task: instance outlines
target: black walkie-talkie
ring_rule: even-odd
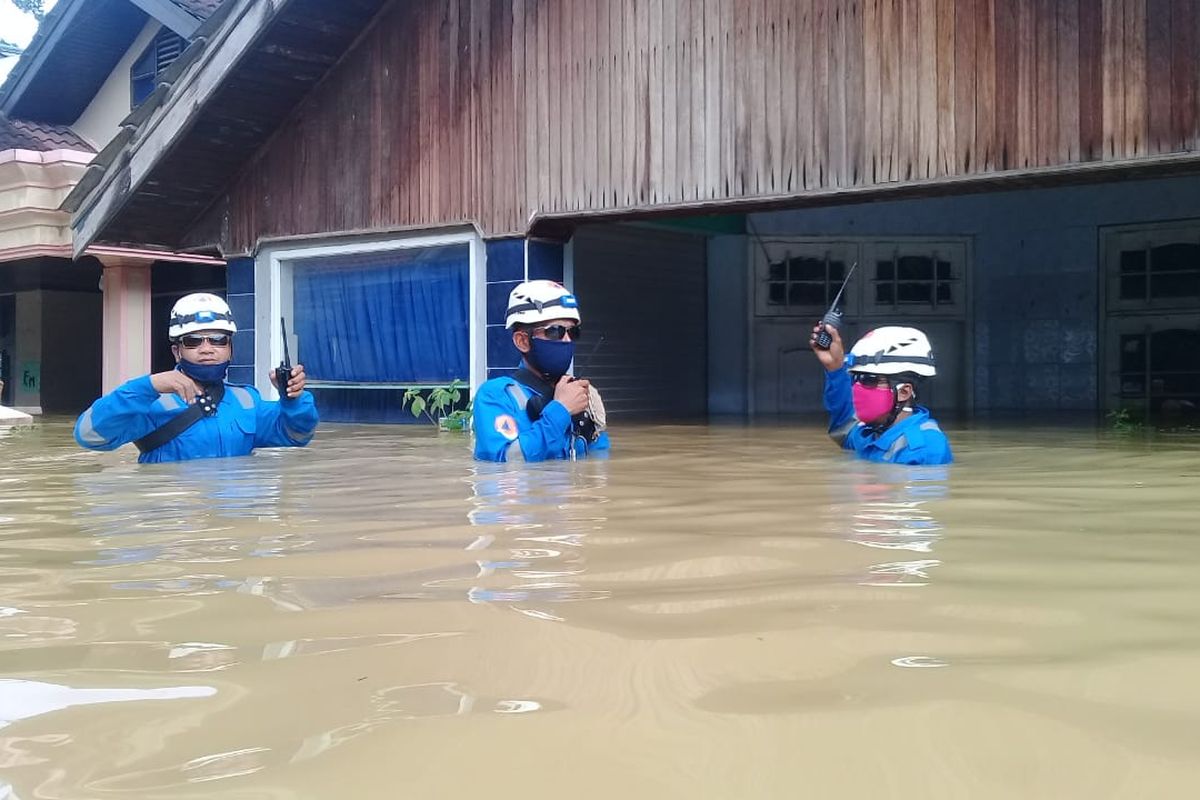
[[[292,367],[288,345],[288,340],[285,321],[281,316],[281,327],[284,357],[279,367],[275,368],[275,380],[281,401],[288,399],[287,388],[291,375]]]
[[[828,350],[832,343],[832,337],[827,328],[832,327],[840,331],[840,327],[843,315],[838,305],[844,291],[857,265],[857,260],[852,265],[830,307],[821,320],[821,329],[818,333],[814,342],[816,347],[823,350]]]

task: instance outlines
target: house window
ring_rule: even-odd
[[[760,316],[793,316],[820,317],[829,307],[841,288],[852,262],[854,246],[836,242],[824,243],[778,242],[764,241],[759,259],[756,298],[756,313]],[[845,295],[839,304],[844,308],[851,298]]]
[[[864,308],[867,312],[880,314],[961,315],[965,310],[964,276],[966,265],[966,248],[962,242],[875,242],[864,245],[864,257],[869,268]]]
[[[838,305],[848,315],[961,317],[966,311],[967,246],[963,240],[885,240],[835,241],[767,239],[754,241],[757,252],[756,315],[818,318],[831,306],[851,267],[858,265]]]
[[[158,78],[181,55],[187,44],[184,39],[169,29],[162,28],[133,65],[130,72],[131,96],[131,108],[137,108],[152,94],[156,87]]]
[[[1200,416],[1200,220],[1147,226],[1111,228],[1103,232],[1106,371],[1105,394],[1108,408],[1121,408],[1144,413],[1167,425],[1173,420],[1193,422]]]
[[[1119,297],[1121,301],[1140,303],[1152,306],[1156,301],[1172,298],[1192,297],[1200,299],[1200,242],[1176,241],[1156,245],[1149,241],[1138,247],[1121,250],[1119,258]]]
[[[271,288],[264,317],[272,320],[269,331],[259,331],[256,359],[259,369],[277,366],[283,354],[279,317],[285,318],[292,363],[303,363],[324,420],[350,422],[414,422],[412,414],[402,406],[403,395],[409,388],[432,388],[458,381],[465,387],[477,387],[486,373],[486,332],[483,325],[472,325],[472,314],[485,306],[476,295],[484,286],[477,275],[482,266],[481,245],[472,234],[453,233],[428,237],[320,245],[265,253],[258,279]]]

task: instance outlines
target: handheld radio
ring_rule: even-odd
[[[274,371],[275,381],[281,400],[288,400],[287,388],[291,375],[292,367],[288,345],[288,340],[285,321],[281,316],[281,327],[284,357],[282,362]]]
[[[838,304],[847,285],[857,266],[857,260],[852,265],[830,307],[821,320],[821,329],[817,335],[814,343],[817,348],[828,351],[832,343],[832,336],[828,330],[829,326],[839,330],[843,315],[842,311],[838,308]]]

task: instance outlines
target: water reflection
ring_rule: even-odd
[[[934,516],[937,507],[948,498],[949,467],[910,467],[856,462],[839,490],[852,506],[852,524],[848,534],[849,541],[866,547],[888,551],[905,551],[924,556],[933,554],[935,546],[944,536],[943,527]],[[871,565],[861,583],[868,586],[920,587],[928,585],[933,569],[943,564],[939,558],[925,557],[890,560]]]
[[[210,697],[216,694],[216,689],[205,686],[183,686],[146,689],[128,688],[78,688],[36,681],[12,679],[0,679],[0,728],[4,728],[18,721],[74,707],[113,703],[173,700]]]
[[[582,580],[587,567],[586,552],[589,536],[604,529],[608,460],[516,467],[504,464],[479,464],[472,470],[473,508],[468,514],[469,523],[482,531],[467,549],[489,551],[492,555],[478,560],[475,581],[466,594],[470,602],[500,604],[532,618],[562,622],[564,612],[556,604],[575,601],[605,599],[611,595],[607,590],[585,589]]]

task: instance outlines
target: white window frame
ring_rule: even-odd
[[[267,398],[278,399],[278,394],[268,377],[269,371],[283,361],[283,347],[279,322],[284,308],[293,308],[292,277],[295,264],[310,260],[341,256],[376,254],[405,250],[466,244],[469,252],[468,319],[470,391],[472,396],[487,377],[487,354],[486,325],[482,318],[486,311],[486,255],[482,238],[472,229],[458,229],[452,232],[420,234],[367,239],[309,240],[302,243],[283,243],[266,246],[259,254],[255,263],[255,331],[255,387]],[[289,325],[289,349],[296,354],[294,332]]]

